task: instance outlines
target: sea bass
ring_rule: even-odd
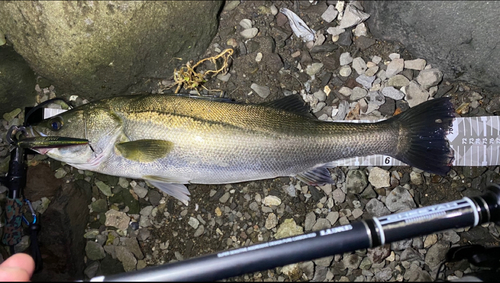
[[[372,123],[328,122],[315,119],[309,112],[309,108],[299,96],[289,96],[273,102],[260,104],[243,104],[213,99],[160,94],[141,96],[120,96],[88,103],[42,121],[28,129],[30,136],[56,136],[87,139],[90,144],[53,148],[35,148],[38,152],[77,168],[112,175],[136,179],[142,179],[187,204],[189,192],[184,184],[223,184],[293,175],[308,184],[317,185],[333,182],[328,168],[331,161],[353,157],[380,154],[391,156],[407,164],[432,173],[444,175],[449,171],[454,156],[446,138],[454,116],[454,110],[449,98],[441,98],[428,101],[386,120]]]

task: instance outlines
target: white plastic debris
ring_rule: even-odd
[[[306,23],[292,11],[286,8],[281,8],[280,11],[282,13],[288,18],[290,25],[295,35],[300,38],[305,42],[314,41],[316,32],[312,29],[308,27]]]

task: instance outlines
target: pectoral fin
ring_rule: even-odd
[[[331,184],[336,183],[332,180],[330,172],[327,167],[323,166],[321,167],[313,168],[313,169],[297,174],[296,177],[300,180],[309,185],[318,186],[318,185]]]
[[[116,150],[124,157],[131,160],[141,162],[151,162],[157,159],[165,157],[173,148],[173,143],[169,141],[160,140],[144,139],[145,140],[140,140],[117,143],[115,146]]]
[[[185,185],[178,183],[181,182],[187,182],[183,180],[173,180],[157,176],[147,175],[149,176],[142,176],[145,180],[155,187],[168,194],[178,199],[187,206],[190,199],[190,193]]]

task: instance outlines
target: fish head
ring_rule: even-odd
[[[47,136],[83,139],[89,140],[87,144],[34,148],[33,150],[41,154],[45,154],[50,157],[57,160],[62,161],[79,168],[91,170],[100,163],[105,155],[109,153],[110,149],[119,135],[122,123],[120,118],[106,107],[102,107],[91,104],[87,104],[46,119],[36,124],[30,126],[27,130],[28,137],[43,137]]]

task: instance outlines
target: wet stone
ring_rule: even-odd
[[[369,48],[371,46],[376,43],[376,41],[375,39],[364,36],[359,36],[354,43],[358,49],[359,48],[362,51]],[[378,64],[379,63],[374,62],[374,63]]]
[[[389,214],[391,213],[389,209],[380,201],[376,199],[372,199],[366,204],[365,208],[368,213],[373,216],[378,217],[384,216]]]
[[[102,246],[96,242],[92,241],[87,241],[87,243],[85,249],[86,255],[89,259],[94,260],[99,260],[104,258],[105,256],[105,252]]]
[[[131,252],[124,246],[117,246],[115,247],[116,255],[117,259],[121,262],[122,262],[124,270],[127,272],[132,271],[136,269],[137,261],[132,252]]]
[[[98,212],[98,213],[105,212],[108,210],[107,201],[104,199],[99,199],[92,203],[91,202],[91,207],[93,211]]]
[[[416,205],[410,193],[404,187],[398,186],[392,190],[389,194],[386,199],[386,205],[388,209],[392,212],[400,212],[416,208]]]
[[[305,231],[310,231],[316,222],[316,214],[312,211],[307,214],[306,215],[305,219],[304,226]]]
[[[443,76],[442,72],[439,69],[433,68],[429,69],[427,69],[420,71],[420,72],[416,79],[419,84],[422,88],[422,89],[427,90],[431,87],[436,85],[441,81]]]
[[[340,34],[338,40],[337,39],[336,43],[342,46],[348,47],[349,46],[353,43],[352,37],[352,33],[350,30],[346,30],[346,31]]]

